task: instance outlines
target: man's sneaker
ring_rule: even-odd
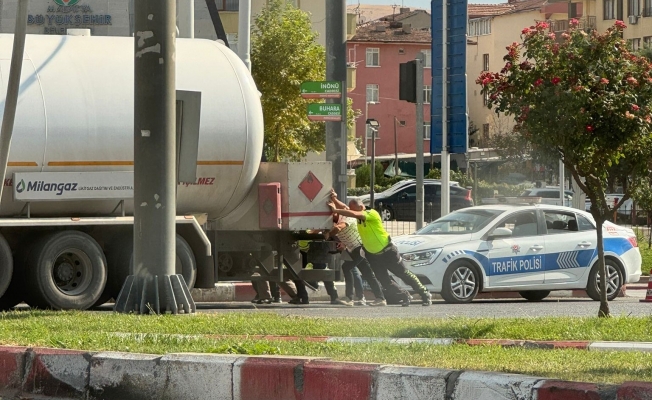
[[[432,303],[432,297],[431,293],[427,292],[427,293],[421,295],[422,301],[422,306],[430,306]]]
[[[255,303],[258,304],[271,304],[272,302],[272,300],[270,299],[260,299]]]
[[[251,303],[257,303],[259,299],[259,297],[257,294],[254,298],[254,299],[251,300]]]
[[[403,298],[400,303],[402,307],[406,307],[410,306],[412,298],[412,296],[406,291],[404,294]]]
[[[273,303],[277,303],[279,304],[283,303],[282,299],[279,297],[274,297],[272,301]]]
[[[354,301],[354,305],[357,306],[366,306],[367,304],[366,299],[363,297],[359,299]]]
[[[367,304],[370,306],[387,306],[387,301],[384,299],[376,299],[372,302]]]
[[[296,297],[287,302],[290,304],[298,305],[301,304],[309,304],[309,299],[307,298],[302,299],[298,297]]]
[[[345,297],[341,298],[331,299],[331,304],[343,305],[348,306],[353,306],[354,304],[348,297]]]

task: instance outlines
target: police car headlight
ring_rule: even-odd
[[[402,257],[405,261],[410,262],[412,267],[416,267],[423,266],[431,264],[435,261],[442,251],[443,249],[439,248],[421,252],[403,254]]]

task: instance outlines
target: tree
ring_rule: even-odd
[[[561,159],[592,203],[590,211],[597,225],[598,264],[600,277],[605,277],[603,234],[602,225],[621,204],[629,198],[633,189],[641,185],[649,185],[648,161],[652,153],[651,124],[652,80],[650,63],[644,58],[630,52],[621,35],[626,24],[619,20],[603,34],[593,31],[588,33],[578,27],[578,21],[573,19],[567,32],[562,33],[560,38],[547,31],[548,26],[544,21],[522,31],[522,43],[514,43],[507,47],[506,64],[499,73],[485,72],[477,80],[489,98],[489,107],[514,117],[517,131],[528,140],[533,150]],[[614,170],[627,181],[624,194],[617,205],[606,204],[605,190]],[[606,279],[599,279],[601,296],[599,316],[609,316],[609,307],[606,297]]]
[[[268,160],[276,162],[286,159],[297,160],[311,151],[319,152],[325,150],[325,123],[312,123],[307,118],[307,101],[300,97],[300,84],[306,81],[322,81],[325,77],[325,49],[315,41],[317,35],[312,29],[309,15],[282,0],[269,0],[266,7],[255,18],[255,26],[252,35],[252,75],[262,95],[261,99],[265,124],[265,150]]]

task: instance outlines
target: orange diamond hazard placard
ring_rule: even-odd
[[[299,190],[312,202],[317,195],[323,187],[323,185],[312,172],[308,172],[308,173],[298,186]]]

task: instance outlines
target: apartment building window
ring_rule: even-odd
[[[423,49],[425,50],[421,50],[421,52],[424,56],[424,68],[431,68],[432,64],[432,53],[430,49]]]
[[[379,101],[379,85],[377,84],[367,84],[366,89],[366,101],[369,102],[373,102],[378,103]]]
[[[217,0],[216,3],[218,10],[223,11],[238,11],[239,9],[239,0]]]
[[[489,71],[489,54],[483,54],[483,71]]]
[[[485,124],[483,124],[483,138],[485,139],[489,139],[489,124],[487,123]]]
[[[604,16],[604,20],[611,20],[615,19],[615,0],[603,0]]]
[[[376,67],[380,66],[379,57],[380,49],[378,48],[366,48],[366,66],[369,67]]]
[[[644,0],[643,7],[643,16],[647,17],[652,16],[652,0]]]
[[[489,94],[488,92],[484,92],[483,95],[483,105],[487,106],[489,102]]]
[[[628,16],[639,16],[640,14],[640,5],[639,0],[628,0]]]
[[[431,124],[428,120],[428,122],[424,121],[423,126],[423,139],[426,140],[430,140],[431,138]]]
[[[627,41],[629,46],[632,51],[636,51],[640,50],[641,39],[639,38],[634,38],[632,39],[628,39]]]
[[[652,48],[652,36],[647,36],[643,37],[643,47],[646,49]]]
[[[491,18],[479,18],[477,19],[471,19],[468,21],[467,34],[469,36],[476,36],[487,35],[491,34]]]
[[[423,94],[424,103],[428,104],[431,103],[432,95],[432,86],[430,85],[424,85]]]

